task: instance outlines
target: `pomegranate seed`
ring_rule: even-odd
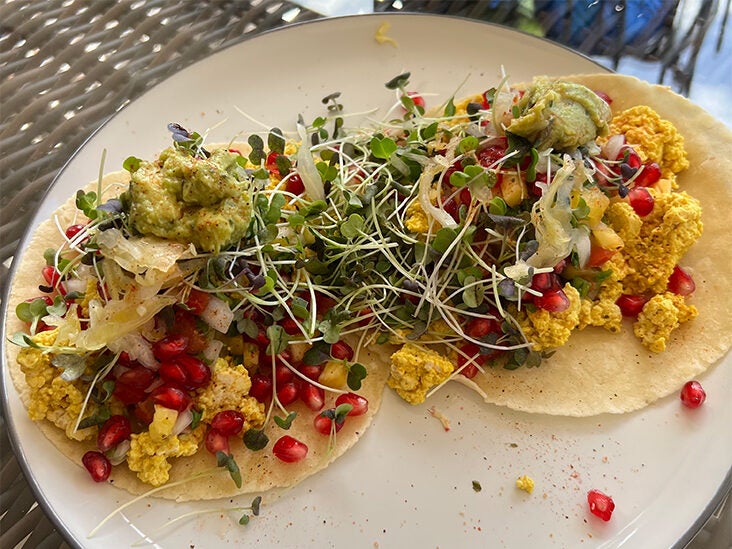
[[[352,410],[347,414],[350,416],[356,416],[364,414],[368,411],[368,401],[366,398],[354,393],[346,393],[338,396],[335,402],[336,408],[342,404],[349,404],[352,406]]]
[[[185,352],[188,346],[188,338],[182,335],[177,334],[168,336],[156,342],[152,346],[153,354],[157,360],[162,361],[169,360]]]
[[[309,379],[313,380],[317,380],[320,376],[324,368],[322,365],[301,365],[298,369],[303,375]]]
[[[616,301],[616,305],[620,308],[622,316],[631,317],[636,317],[638,316],[649,299],[647,296],[641,295],[622,294]]]
[[[42,270],[42,275],[48,286],[56,287],[61,279],[61,275],[59,271],[55,267],[49,266],[45,266]]]
[[[470,319],[465,329],[466,335],[473,338],[478,339],[492,333],[496,333],[500,331],[500,326],[495,319],[483,317],[477,318],[478,317]]]
[[[558,313],[566,310],[569,308],[570,304],[569,300],[563,290],[546,291],[542,296],[534,296],[533,302],[537,307],[550,312]]]
[[[225,411],[218,412],[212,419],[210,423],[211,427],[226,436],[234,436],[238,434],[242,431],[244,425],[245,419],[242,413],[236,410],[223,410]]]
[[[460,370],[460,374],[470,379],[476,376],[479,372],[477,364],[483,364],[485,360],[480,354],[480,348],[475,343],[466,343],[459,348],[462,354],[458,354],[457,361],[457,370]],[[472,361],[468,363],[471,359]]]
[[[178,362],[172,361],[167,361],[160,364],[158,371],[158,373],[161,379],[166,382],[182,386],[186,386],[188,383],[188,377],[186,371]]]
[[[96,482],[104,482],[109,478],[112,467],[111,463],[105,455],[97,451],[87,451],[82,458],[82,463],[89,473],[92,479]]]
[[[140,365],[132,367],[118,376],[117,382],[122,383],[137,388],[145,389],[153,382],[155,375],[152,371]]]
[[[609,105],[613,102],[610,96],[606,93],[602,91],[598,90],[594,90],[595,94],[599,97]]]
[[[289,335],[296,335],[300,333],[300,329],[297,322],[293,319],[289,317],[283,319],[280,323],[285,332]]]
[[[301,389],[299,393],[300,398],[308,408],[314,411],[318,411],[323,408],[325,401],[325,393],[323,389],[307,382]]]
[[[587,499],[590,510],[593,514],[605,521],[609,521],[613,512],[615,505],[611,497],[597,490],[590,490],[587,495]]]
[[[413,102],[416,107],[420,107],[424,110],[426,103],[424,99],[421,95],[416,92],[407,92],[407,96],[411,98]]]
[[[175,322],[173,327],[172,334],[178,334],[188,338],[188,345],[186,352],[192,354],[196,354],[201,352],[208,346],[209,340],[201,330],[197,326],[198,319],[190,312],[184,309],[178,308],[175,314]]]
[[[555,291],[561,289],[560,279],[556,274],[552,272],[546,273],[537,273],[532,277],[531,288],[535,290],[543,292],[548,291]]]
[[[290,368],[283,364],[275,364],[275,378],[278,386],[281,386],[293,380],[295,375],[290,369]]]
[[[81,224],[73,224],[68,227],[65,232],[65,235],[68,240],[72,240],[75,236],[84,230],[86,226]]]
[[[180,412],[184,411],[190,403],[190,397],[184,390],[171,384],[166,384],[157,388],[151,395],[153,403]]]
[[[209,293],[193,289],[192,289],[185,304],[194,315],[199,316],[201,315],[208,305],[211,297]]]
[[[305,190],[304,184],[299,174],[293,173],[289,175],[286,181],[285,190],[295,195],[301,195]]]
[[[106,452],[115,447],[121,442],[129,438],[131,434],[131,426],[128,418],[121,415],[113,415],[99,428],[97,439],[97,447],[102,452]]]
[[[305,444],[288,435],[285,435],[276,441],[273,447],[273,454],[282,461],[288,463],[294,463],[302,460],[307,456],[308,448]]]
[[[280,153],[274,152],[270,152],[267,156],[265,163],[265,168],[271,173],[275,173],[279,174],[279,173],[276,161],[279,156],[281,156]]]
[[[662,173],[659,165],[654,162],[650,162],[643,165],[643,168],[637,176],[634,183],[638,186],[646,187],[655,184],[661,177]]]
[[[194,356],[188,355],[181,355],[176,357],[176,361],[180,364],[187,374],[187,383],[183,386],[189,389],[194,389],[206,387],[211,379],[211,370],[209,366],[205,364],[202,360]]]
[[[113,391],[113,396],[123,404],[128,405],[139,403],[146,398],[145,388],[141,387],[138,387],[117,381]]]
[[[230,453],[228,437],[214,428],[209,428],[204,439],[204,443],[206,448],[211,454],[215,455],[220,451],[221,451],[228,455]]]
[[[272,381],[271,377],[260,374],[254,374],[251,379],[251,386],[249,394],[255,398],[260,402],[264,403],[272,398]]]
[[[449,198],[443,202],[442,207],[453,219],[456,223],[460,223],[459,214],[459,206],[453,198]]]
[[[695,284],[693,279],[690,274],[685,271],[676,264],[669,278],[667,286],[668,290],[678,295],[687,296],[691,295],[695,290]]]
[[[644,187],[636,186],[629,190],[627,197],[632,208],[639,217],[645,217],[653,211],[655,200],[648,190]]]
[[[337,432],[341,430],[345,422],[345,417],[338,421],[331,418],[327,412],[334,413],[333,408],[327,411],[316,415],[313,422],[314,427],[317,432],[323,435],[330,435],[333,424],[335,424],[335,431]]]
[[[277,398],[284,407],[296,401],[299,395],[299,389],[298,384],[293,381],[284,384],[278,388],[277,393]]]
[[[689,381],[681,388],[680,397],[682,404],[689,408],[694,409],[702,405],[706,398],[706,394],[700,383],[697,381]]]
[[[339,360],[345,360],[349,361],[353,359],[354,352],[350,345],[344,341],[341,340],[331,345],[330,353],[333,358]]]
[[[624,162],[629,165],[632,169],[636,170],[641,167],[642,163],[641,159],[637,152],[631,147],[625,146],[623,150],[623,154]]]
[[[506,151],[508,144],[506,137],[502,137],[496,142],[476,152],[476,157],[480,165],[487,167],[495,163],[506,155]]]

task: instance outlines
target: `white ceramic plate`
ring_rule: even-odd
[[[702,379],[709,401],[698,411],[686,411],[673,396],[634,414],[576,419],[524,414],[483,404],[460,385],[441,392],[431,402],[452,420],[452,430],[446,433],[424,406],[411,407],[388,391],[382,410],[360,443],[332,466],[295,487],[284,497],[263,507],[262,514],[245,527],[237,525],[239,514],[222,512],[191,518],[160,534],[155,531],[166,521],[188,511],[249,504],[250,499],[178,505],[153,499],[133,505],[90,539],[85,536],[106,514],[131,497],[109,486],[92,484],[83,470],[59,455],[29,420],[10,382],[5,384],[9,425],[31,480],[46,508],[74,544],[91,547],[130,546],[146,533],[161,547],[219,547],[245,544],[288,547],[667,547],[688,540],[728,484],[732,449],[732,374],[728,364],[714,368]],[[175,75],[127,107],[96,133],[71,160],[44,201],[33,227],[83,184],[96,178],[103,149],[107,150],[106,170],[118,170],[126,156],[152,157],[170,142],[166,124],[172,120],[199,131],[216,125],[208,141],[226,141],[238,133],[262,129],[240,114],[236,106],[267,125],[292,129],[299,111],[309,120],[322,113],[321,97],[340,90],[342,101],[350,112],[389,105],[394,97],[381,85],[401,72],[412,71],[410,88],[422,91],[435,106],[452,95],[480,91],[497,82],[501,63],[515,82],[537,75],[603,71],[595,63],[550,43],[498,27],[457,19],[428,16],[388,15],[323,20],[262,35],[217,54]],[[585,493],[594,487],[612,495],[618,507],[607,524],[588,513]],[[386,21],[399,47],[375,42],[374,33]],[[516,477],[526,474],[534,478],[537,486],[531,495],[514,488]],[[483,489],[475,492],[472,481],[478,481]]]

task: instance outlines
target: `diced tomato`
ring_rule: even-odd
[[[210,294],[196,289],[192,289],[185,303],[193,314],[199,316],[207,307],[210,300]]]
[[[613,250],[608,250],[598,246],[592,246],[589,258],[587,264],[588,267],[599,267],[608,261],[617,252]]]

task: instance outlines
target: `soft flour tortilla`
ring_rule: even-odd
[[[678,175],[679,190],[684,190],[702,202],[703,235],[680,262],[693,274],[697,290],[688,300],[699,309],[699,316],[674,331],[665,352],[658,354],[647,351],[633,335],[631,320],[625,320],[623,333],[615,335],[600,328],[588,328],[572,335],[567,345],[560,348],[538,368],[521,368],[511,372],[497,367],[474,379],[488,402],[523,411],[572,416],[587,416],[603,413],[620,413],[639,409],[679,389],[687,381],[699,375],[725,355],[732,344],[732,276],[729,253],[729,218],[732,205],[732,132],[699,107],[665,87],[649,84],[633,77],[607,74],[562,77],[611,95],[613,115],[634,105],[648,105],[675,125],[684,138],[690,167]]]
[[[220,467],[214,474],[161,491],[156,496],[179,501],[214,499],[248,493],[259,493],[276,488],[290,487],[324,468],[354,445],[369,425],[380,406],[388,370],[387,366],[388,354],[381,356],[377,347],[374,352],[362,351],[357,359],[368,367],[369,373],[358,393],[369,400],[369,409],[366,414],[349,418],[337,435],[335,450],[328,452],[328,437],[315,432],[311,418],[315,415],[300,402],[287,408],[299,414],[288,431],[281,430],[271,419],[266,430],[271,441],[266,448],[256,452],[246,449],[240,437],[231,437],[230,443],[231,450],[241,471],[243,483],[241,489],[237,488],[226,470]],[[8,305],[6,332],[9,336],[26,328],[14,313],[17,304],[29,298],[39,295],[38,285],[44,283],[39,274],[45,264],[43,253],[47,248],[58,248],[63,240],[56,223],[63,228],[86,219],[75,206],[75,199],[71,198],[39,226],[30,244],[23,255],[13,280]],[[216,459],[202,445],[194,456],[171,459],[170,483],[180,480],[199,472],[216,467]],[[65,455],[81,467],[81,458],[86,451],[96,449],[94,441],[82,443],[68,439],[63,431],[46,420],[37,423],[44,434]],[[274,457],[271,451],[275,441],[286,433],[307,445],[309,449],[307,459],[297,463],[287,464]],[[16,388],[24,405],[28,407],[31,393],[16,359],[20,348],[8,342],[7,365]],[[113,468],[110,482],[135,494],[146,492],[152,487],[143,483],[123,463]],[[124,171],[106,175],[103,180],[104,196],[116,196],[128,187],[129,173]],[[329,395],[324,409],[332,406],[337,395]],[[92,184],[86,190],[95,190],[98,185]]]

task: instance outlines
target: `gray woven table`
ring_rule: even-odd
[[[317,19],[320,15],[289,2],[258,0],[206,0],[177,2],[161,0],[46,0],[6,1],[0,7],[0,289],[4,288],[15,248],[41,198],[65,162],[102,123],[149,88],[197,60],[249,36],[290,23]],[[631,21],[625,16],[634,3],[621,1],[612,4],[621,7],[601,23],[608,28],[619,30],[621,39],[576,31],[570,10],[552,8],[551,2],[535,1],[535,12],[527,11],[527,3],[512,0],[444,2],[433,0],[374,3],[374,11],[407,10],[458,15],[543,32],[592,56],[607,66],[631,73],[626,62],[636,60],[652,65],[658,78],[683,93],[692,92],[701,52],[722,41],[731,1],[702,1],[693,12],[681,13],[684,2],[664,2],[641,35],[630,38]],[[0,547],[67,547],[37,503],[10,448],[4,423],[0,415]],[[729,513],[722,504],[692,546],[732,547],[732,528],[727,523]]]

